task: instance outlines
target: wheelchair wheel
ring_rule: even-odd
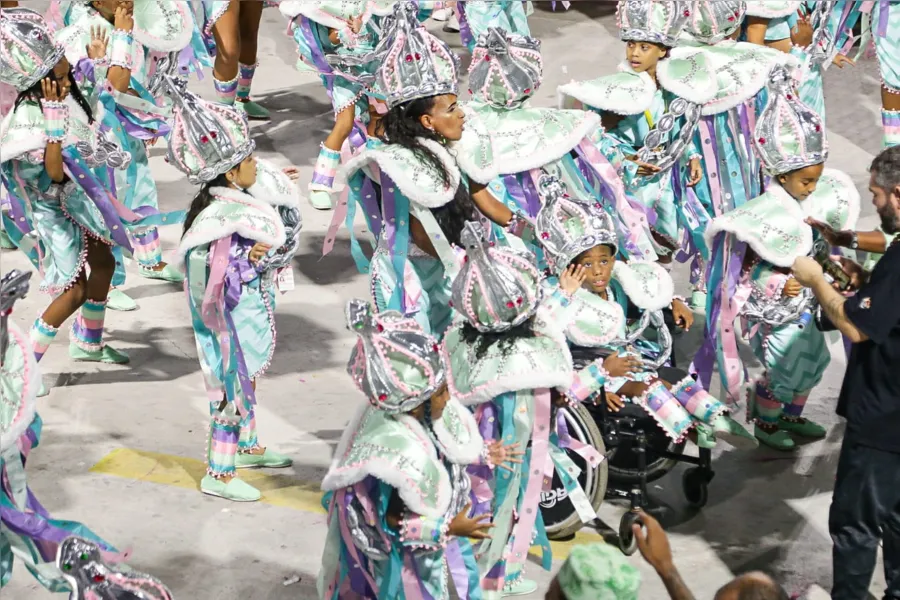
[[[708,485],[709,481],[708,476],[699,468],[695,467],[687,470],[683,473],[682,482],[683,492],[688,503],[692,508],[702,508],[708,503]]]
[[[622,517],[620,521],[618,539],[620,550],[627,556],[633,555],[637,549],[637,540],[632,529],[632,525],[640,522],[638,513],[631,511],[627,511]]]
[[[548,539],[555,540],[569,537],[582,528],[583,524],[570,499],[558,474],[554,473],[551,489],[542,493],[540,507]],[[572,438],[595,448],[601,455],[605,455],[605,448],[602,437],[590,413],[581,404],[558,409],[558,413],[565,420],[569,433]],[[581,470],[578,480],[594,510],[598,510],[605,496],[608,476],[607,461],[603,460],[597,468],[590,468],[582,457],[573,451],[565,450],[568,456]]]
[[[686,442],[675,443],[662,431],[652,418],[639,406],[626,404],[614,418],[625,417],[634,419],[637,428],[643,429],[647,437],[646,462],[646,479],[648,483],[659,479],[664,476],[676,466],[678,460],[661,455],[661,450],[678,455],[683,453]],[[607,452],[609,475],[611,482],[618,484],[637,484],[641,479],[637,455],[632,449],[633,440],[619,437],[615,446],[610,444]]]

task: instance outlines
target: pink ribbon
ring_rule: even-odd
[[[518,521],[513,531],[514,541],[512,552],[514,558],[513,563],[520,564],[526,562],[539,507],[540,495],[543,488],[543,478],[548,460],[550,460],[549,447],[550,412],[551,402],[549,389],[543,388],[535,391],[534,409],[535,411],[532,438],[531,458],[529,466],[530,471]]]
[[[216,333],[218,338],[223,362],[229,359],[231,342],[230,337],[227,333],[227,324],[225,320],[225,313],[224,290],[227,269],[230,256],[231,239],[229,235],[218,240],[213,244],[210,259],[210,270],[206,290],[201,307],[201,317],[204,324],[212,331]],[[221,390],[207,389],[209,400],[216,403],[221,402]],[[223,363],[223,371],[227,372],[229,365]],[[241,412],[241,403],[237,403],[237,409]]]
[[[750,295],[752,288],[747,280],[748,274],[744,274],[734,294],[724,302],[719,322],[720,334],[728,388],[728,402],[732,407],[740,401],[741,393],[741,385],[743,381],[743,371],[738,350],[737,336],[734,330],[737,317]],[[723,294],[727,294],[727,290],[722,290]],[[733,256],[730,260],[736,260]]]
[[[401,577],[404,590],[405,600],[424,600],[419,577],[412,562],[412,557],[409,553],[405,553],[403,560],[403,564]]]

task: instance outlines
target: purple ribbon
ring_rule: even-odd
[[[463,45],[470,46],[474,43],[474,38],[466,16],[465,5],[465,1],[462,0],[458,1],[456,6],[458,19],[460,27],[460,34]]]
[[[890,0],[881,0],[879,3],[879,27],[877,33],[878,37],[885,37],[887,34],[890,6]]]
[[[248,283],[259,277],[259,273],[245,255],[244,249],[252,246],[255,242],[234,234],[231,241],[230,261],[225,273],[225,305],[227,310],[233,310],[239,302],[243,284]]]
[[[373,181],[368,177],[364,177],[361,192],[359,198],[367,220],[371,218],[371,233],[376,236],[381,234],[382,224],[381,207],[379,206],[378,199]]]
[[[113,204],[108,190],[102,184],[95,174],[88,169],[72,154],[74,150],[68,147],[63,149],[63,161],[69,172],[71,178],[85,191],[87,195],[94,203],[100,212],[113,240],[120,246],[131,252],[134,252],[124,226],[124,221]]]
[[[461,541],[454,539],[450,543],[446,544],[444,552],[449,571],[455,587],[459,600],[469,600],[469,577],[467,567],[464,560],[460,546]]]

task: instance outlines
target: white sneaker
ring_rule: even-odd
[[[458,18],[454,12],[447,21],[443,27],[443,31],[448,32],[453,32],[455,33],[460,31],[460,26]]]
[[[440,22],[444,22],[448,20],[452,13],[452,9],[448,8],[445,8],[436,10],[432,13],[432,18],[436,21]]]

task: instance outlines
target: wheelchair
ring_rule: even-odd
[[[607,410],[605,390],[594,404],[588,403],[556,409],[557,426],[565,425],[571,437],[598,450],[607,459],[591,470],[575,451],[564,450],[582,471],[578,479],[595,510],[608,498],[629,499],[631,509],[621,518],[619,526],[619,544],[623,554],[630,555],[638,549],[631,528],[638,518],[637,510],[647,508],[649,499],[647,484],[664,477],[679,463],[694,465],[682,476],[682,488],[689,506],[700,509],[708,502],[708,486],[715,474],[711,467],[711,453],[709,449],[700,449],[698,457],[684,455],[686,442],[674,443],[658,426],[652,417],[641,406],[626,404],[617,414]],[[647,369],[656,371],[661,379],[674,382],[686,377],[687,373],[672,366],[672,335],[674,320],[669,311],[644,312],[626,338],[610,345],[632,348],[641,354]],[[570,537],[583,526],[571,502],[566,497],[565,489],[558,475],[554,475],[551,488],[541,496],[541,508],[548,537],[552,540]],[[575,368],[580,369],[597,358],[611,355],[608,349],[574,347],[572,353]],[[656,336],[643,335],[650,325],[655,329]]]

